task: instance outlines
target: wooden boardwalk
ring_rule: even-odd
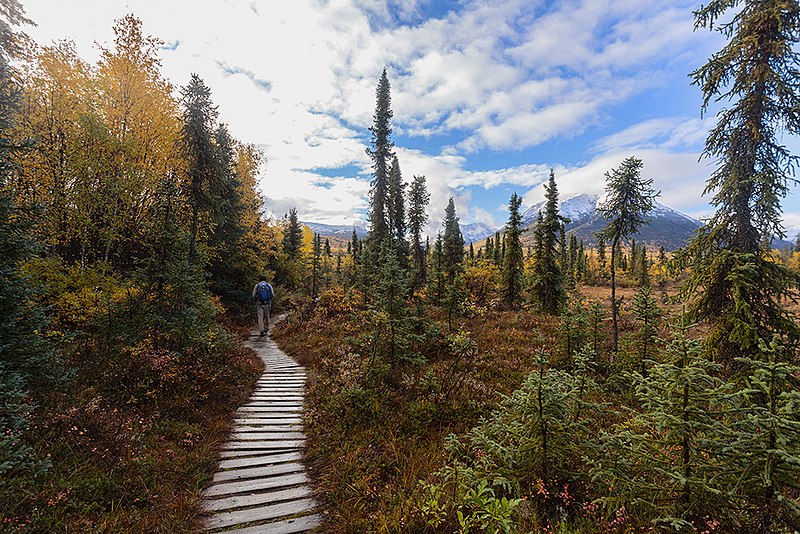
[[[248,402],[239,408],[229,440],[221,452],[220,465],[211,485],[203,494],[203,508],[208,515],[203,531],[210,532],[245,534],[290,534],[310,531],[320,526],[322,519],[312,493],[306,471],[301,462],[305,437],[303,433],[301,416],[303,407],[305,375],[305,369],[280,350],[268,336],[260,337],[256,334],[245,344],[255,350],[265,363],[265,370]]]

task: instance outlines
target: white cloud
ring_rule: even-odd
[[[452,136],[452,144],[440,151],[396,147],[407,182],[415,174],[426,174],[431,193],[431,219],[437,222],[450,195],[455,197],[460,216],[466,222],[493,220],[486,206],[477,207],[471,188],[489,189],[509,184],[527,188],[542,183],[550,169],[546,163],[504,165],[501,161],[494,170],[470,171],[470,159],[487,150],[519,150],[555,139],[570,138],[597,123],[609,104],[619,103],[662,82],[651,67],[686,58],[704,57],[711,35],[691,33],[691,1],[677,0],[671,6],[630,0],[571,0],[555,3],[526,0],[459,2],[442,18],[422,20],[428,0],[307,0],[204,3],[202,7],[188,0],[158,1],[52,2],[48,0],[26,0],[28,15],[39,24],[28,32],[41,42],[67,37],[74,39],[81,55],[92,62],[99,56],[93,42],[110,43],[112,21],[133,10],[144,22],[144,31],[167,42],[161,53],[164,74],[179,87],[196,71],[212,89],[212,96],[234,137],[264,147],[267,159],[261,182],[272,209],[279,214],[295,204],[304,219],[349,225],[363,218],[369,186],[369,161],[363,148],[374,107],[376,82],[383,66],[389,66],[396,131],[413,136]],[[648,150],[645,167],[671,187],[684,171],[686,186],[668,195],[685,207],[698,187],[688,184],[699,175],[686,148],[697,140],[700,122],[661,119],[626,130],[596,145],[601,154],[583,167],[555,169],[565,195],[585,184],[593,190],[602,190],[603,173],[620,163],[622,151],[635,147]],[[337,178],[324,178],[314,170],[346,167],[360,170]],[[670,146],[660,128],[669,129]]]
[[[626,149],[652,148],[673,149],[690,149],[701,150],[709,131],[715,124],[715,118],[697,119],[689,119],[677,117],[651,119],[628,127],[618,132],[601,139],[595,143],[595,148],[601,152]]]

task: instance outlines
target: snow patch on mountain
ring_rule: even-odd
[[[474,222],[476,223],[460,224],[460,227],[465,244],[474,243],[482,240],[489,236],[494,234],[497,230],[482,222]]]
[[[319,236],[328,237],[351,238],[354,226],[346,225],[330,225],[321,223],[309,222],[305,221],[300,223],[305,225],[314,233],[321,234]],[[360,240],[367,235],[367,229],[359,226],[355,226],[356,233]]]

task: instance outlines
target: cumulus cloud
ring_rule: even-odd
[[[474,170],[473,159],[483,154],[520,151],[549,141],[571,139],[600,123],[610,107],[663,83],[661,70],[670,70],[672,62],[699,62],[716,36],[691,32],[691,1],[679,0],[657,5],[636,0],[569,0],[556,3],[524,0],[457,2],[447,9],[429,0],[297,0],[277,4],[268,0],[211,3],[200,9],[191,1],[109,0],[98,4],[28,0],[25,8],[38,25],[29,33],[41,42],[68,37],[74,39],[81,55],[92,62],[99,54],[93,42],[112,42],[111,22],[133,9],[144,22],[144,31],[164,39],[161,55],[164,74],[177,86],[187,83],[191,73],[198,73],[212,89],[212,96],[234,137],[263,147],[268,158],[260,181],[270,207],[277,215],[296,205],[303,219],[338,224],[361,222],[367,208],[370,162],[364,151],[375,102],[375,84],[383,66],[389,67],[396,134],[433,141],[430,149],[396,147],[406,181],[416,174],[426,174],[431,192],[431,223],[434,228],[449,197],[453,195],[463,222],[492,221],[496,218],[480,200],[483,191],[506,186],[533,188],[544,181],[553,162],[531,157],[527,163],[504,164],[501,160],[489,170]],[[555,167],[564,193],[602,190],[603,173],[617,165],[632,148],[646,155],[646,170],[664,184],[664,198],[688,207],[698,187],[689,184],[706,170],[688,162],[695,156],[687,147],[697,141],[706,122],[667,118],[644,121],[596,143],[590,163]],[[679,180],[687,182],[679,191],[667,193]],[[536,197],[535,188],[524,196],[527,205]],[[357,169],[336,177],[337,169]]]

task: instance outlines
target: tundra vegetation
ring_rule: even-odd
[[[185,532],[197,526],[198,494],[211,475],[233,411],[253,387],[261,365],[238,341],[250,321],[248,303],[255,275],[265,273],[277,286],[277,306],[291,312],[274,334],[282,347],[310,369],[307,413],[308,455],[331,532],[800,532],[800,410],[797,299],[800,247],[769,248],[780,237],[781,200],[793,184],[796,159],[779,141],[798,132],[798,58],[794,48],[800,32],[800,6],[795,0],[713,0],[695,13],[697,29],[721,30],[727,44],[692,75],[707,104],[727,102],[707,140],[706,155],[715,165],[706,188],[717,211],[686,248],[668,253],[660,243],[635,242],[657,195],[634,154],[606,173],[605,228],[591,245],[565,231],[555,172],[548,177],[545,204],[532,226],[523,226],[520,195],[512,194],[504,229],[480,242],[465,244],[454,199],[432,207],[424,175],[405,182],[392,140],[391,84],[386,70],[379,77],[368,155],[372,161],[368,235],[345,240],[313,234],[293,208],[280,221],[265,218],[255,182],[265,155],[232,137],[214,105],[212,90],[196,74],[177,90],[160,74],[157,39],[146,36],[134,15],[119,19],[96,64],[86,64],[68,41],[42,47],[5,30],[0,61],[0,516],[3,530],[23,532],[94,531]],[[25,22],[16,0],[5,0],[13,23]],[[433,212],[444,222],[435,236],[423,233]]]

